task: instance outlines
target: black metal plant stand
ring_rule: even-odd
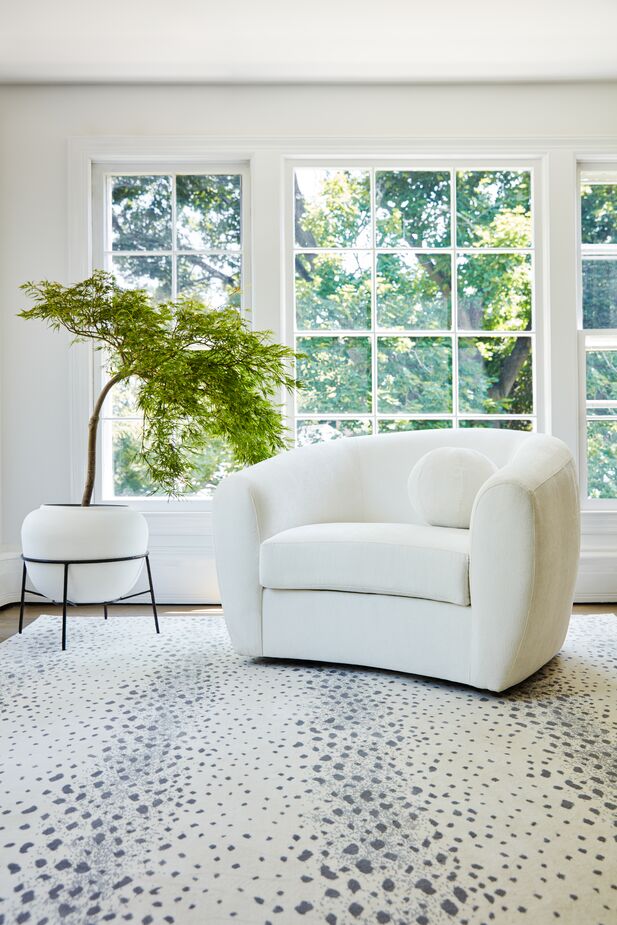
[[[126,595],[112,600],[103,602],[104,618],[108,618],[108,605],[116,603],[149,593],[150,594],[156,632],[160,634],[157,609],[153,587],[152,576],[148,553],[142,555],[98,559],[60,560],[43,559],[21,556],[23,563],[19,622],[19,635],[23,630],[23,622],[26,592],[41,597],[46,596],[37,591],[26,589],[27,569],[26,563],[31,562],[39,564],[57,564],[63,566],[63,596],[62,635],[62,650],[66,650],[66,629],[67,605],[78,606],[74,603],[67,598],[69,570],[70,565],[89,564],[98,564],[136,560],[141,559],[145,560],[148,578],[149,590]]]

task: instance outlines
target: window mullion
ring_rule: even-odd
[[[452,398],[453,426],[458,429],[459,415],[458,340],[458,298],[457,275],[457,210],[456,169],[452,167],[451,174],[451,244],[452,248],[451,257],[451,299],[452,361]]]
[[[178,257],[177,250],[177,180],[175,172],[172,176],[171,218],[172,247],[171,256],[172,254],[171,268],[172,272],[171,289],[172,299],[176,299],[178,294],[177,285],[177,261]]]
[[[378,434],[378,350],[377,327],[377,254],[376,250],[377,242],[376,217],[376,171],[372,167],[369,172],[370,195],[371,233],[372,254],[371,267],[372,280],[371,291],[371,384],[373,433]]]

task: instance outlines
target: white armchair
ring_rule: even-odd
[[[367,665],[430,676],[501,691],[529,676],[559,652],[567,631],[579,556],[579,505],[574,461],[564,443],[552,437],[499,430],[473,429],[420,431],[341,440],[294,450],[228,477],[216,492],[214,514],[217,567],[225,616],[233,646],[239,654]],[[476,496],[469,530],[419,524],[406,492],[411,467],[429,450],[446,446],[472,448],[488,456],[498,468]]]

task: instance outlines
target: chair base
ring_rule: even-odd
[[[263,655],[269,657],[288,658],[367,666],[438,678],[470,685],[471,608],[423,599],[349,592],[263,589]]]

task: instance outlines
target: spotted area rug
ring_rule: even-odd
[[[617,617],[574,617],[564,651],[538,674],[509,693],[494,695],[447,683],[361,668],[249,659],[234,654],[221,617],[167,617],[157,638],[148,617],[111,617],[108,621],[70,616],[69,651],[60,652],[58,618],[45,616],[0,646],[2,744],[0,794],[0,924],[95,925],[105,922],[182,925],[293,923],[421,925],[503,923],[613,925],[617,920],[616,785]]]

